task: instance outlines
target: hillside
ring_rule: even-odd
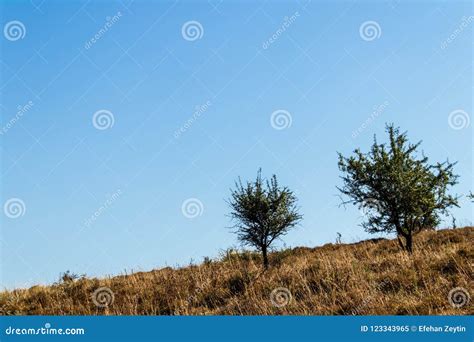
[[[297,248],[270,254],[271,268],[262,273],[259,256],[251,252],[239,253],[228,252],[218,260],[208,260],[199,266],[193,265],[178,269],[167,268],[104,279],[86,279],[68,280],[49,286],[34,286],[29,289],[0,292],[0,314],[7,315],[179,315],[264,315],[280,314],[303,315],[437,315],[474,314],[473,300],[459,308],[452,307],[447,296],[453,288],[464,287],[472,296],[474,287],[474,227],[466,227],[461,229],[424,232],[415,237],[415,251],[412,257],[401,251],[396,240],[371,240],[350,244],[329,244],[315,248]],[[108,287],[101,293],[93,292],[102,287]],[[103,307],[104,303],[111,301],[113,296],[113,304]]]

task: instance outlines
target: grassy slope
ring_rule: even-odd
[[[262,272],[257,255],[252,253],[236,254],[230,253],[221,260],[174,270],[170,268],[115,277],[107,279],[82,279],[49,286],[36,286],[26,290],[0,292],[0,314],[78,315],[91,314],[134,315],[196,315],[205,314],[260,315],[280,314],[347,315],[355,314],[368,315],[394,314],[399,315],[474,314],[473,298],[468,305],[458,309],[452,307],[446,298],[453,287],[463,287],[473,296],[474,272],[474,226],[460,229],[422,232],[415,239],[415,252],[411,257],[400,250],[396,240],[385,240],[377,242],[366,241],[354,244],[328,245],[315,248],[297,248],[271,254],[272,267],[268,272]],[[103,285],[113,290],[115,299],[113,304],[106,308],[97,308],[91,298],[93,291]],[[270,297],[271,291],[280,287],[288,288],[292,294],[292,301],[287,305],[280,308],[273,306]]]

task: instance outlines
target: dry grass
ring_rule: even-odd
[[[226,315],[387,315],[435,315],[474,314],[473,301],[461,308],[453,308],[447,300],[449,291],[456,287],[462,287],[472,294],[474,279],[474,226],[461,229],[430,231],[419,234],[415,239],[415,252],[411,257],[400,250],[395,240],[369,241],[345,245],[328,244],[317,248],[298,248],[273,253],[271,257],[272,267],[266,272],[262,272],[259,256],[249,252],[239,254],[229,253],[217,261],[209,261],[201,265],[175,269],[168,268],[105,279],[85,279],[71,280],[50,286],[35,286],[29,289],[0,292],[0,313],[4,315]],[[115,298],[113,304],[104,308],[97,307],[92,300],[92,294],[97,288],[106,286],[112,290]],[[288,305],[281,307],[274,306],[270,298],[273,289],[284,287],[292,293],[292,299]]]

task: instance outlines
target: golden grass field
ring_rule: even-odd
[[[472,295],[474,287],[474,226],[465,228],[423,232],[415,237],[415,250],[412,256],[400,250],[396,240],[366,241],[350,244],[330,244],[314,248],[297,248],[272,253],[270,257],[271,265],[270,270],[263,272],[259,255],[249,252],[239,253],[228,251],[218,260],[208,260],[200,265],[193,265],[177,269],[168,268],[113,277],[105,279],[88,279],[66,280],[50,286],[36,286],[26,289],[0,292],[0,314],[5,315],[465,315],[474,314],[473,300],[459,308],[453,307],[448,300],[449,291],[460,286]],[[93,303],[94,291],[102,287],[108,287],[113,293],[113,302],[104,308]],[[111,296],[94,297],[99,305],[110,302]]]

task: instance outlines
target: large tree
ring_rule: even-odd
[[[273,242],[284,235],[292,228],[298,224],[302,217],[299,213],[296,205],[297,199],[293,192],[286,187],[280,187],[275,175],[268,181],[263,181],[260,169],[254,182],[247,182],[244,186],[240,178],[235,184],[235,189],[231,191],[231,197],[228,202],[232,210],[230,215],[235,223],[234,228],[240,242],[246,245],[254,247],[262,253],[264,269],[267,269],[269,265],[268,256],[268,250]]]
[[[414,144],[409,143],[406,133],[400,133],[399,129],[390,124],[385,127],[390,138],[388,144],[379,144],[375,136],[373,145],[368,153],[363,153],[357,148],[353,155],[347,158],[339,153],[339,168],[343,173],[343,186],[338,188],[346,198],[342,203],[351,203],[360,207],[367,215],[367,220],[361,225],[370,233],[382,232],[389,233],[396,232],[401,247],[411,253],[413,249],[413,235],[425,229],[431,229],[439,225],[441,215],[448,215],[448,209],[453,206],[458,206],[457,197],[448,194],[449,188],[457,183],[458,176],[453,173],[453,168],[455,164],[448,161],[442,163],[430,164],[427,157],[422,152],[419,156],[418,149],[421,142]]]

